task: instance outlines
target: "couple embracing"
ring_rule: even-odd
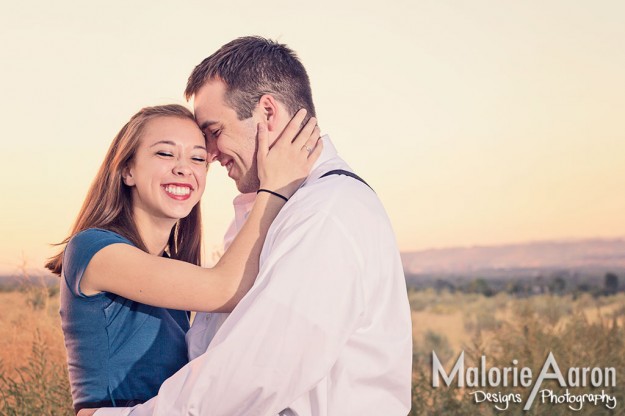
[[[149,107],[137,112],[116,136],[92,184],[63,250],[46,265],[61,277],[61,314],[74,407],[77,415],[269,415],[325,416],[330,415],[406,415],[410,408],[412,331],[403,270],[390,222],[375,192],[341,159],[327,134],[320,138],[308,75],[295,53],[286,46],[260,37],[234,39],[199,64],[189,77],[185,95],[193,100],[194,114],[180,105]],[[241,194],[234,199],[235,218],[225,237],[225,253],[213,268],[201,268],[201,219],[199,202],[204,191],[208,165],[214,161],[224,166]],[[198,311],[191,327],[188,311]]]

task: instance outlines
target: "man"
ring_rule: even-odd
[[[100,409],[95,415],[320,415],[406,415],[410,408],[412,332],[404,275],[391,225],[375,192],[356,176],[338,155],[329,138],[325,135],[323,152],[308,178],[283,208],[271,227],[264,244],[256,283],[231,314],[198,314],[188,335],[191,362],[164,383],[157,397],[131,409]],[[309,117],[315,115],[308,75],[294,52],[285,46],[259,37],[243,37],[228,43],[198,65],[190,76],[185,94],[189,100],[193,96],[197,122],[207,137],[212,158],[224,166],[242,194],[235,199],[235,219],[226,239],[231,240],[240,227],[259,187],[256,162],[256,125],[262,120],[267,126],[270,144],[276,139],[298,109],[305,108]]]

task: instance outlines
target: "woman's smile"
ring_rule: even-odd
[[[178,183],[169,183],[167,184],[163,184],[162,187],[167,195],[172,198],[176,200],[186,200],[190,198],[191,194],[194,190],[192,186],[188,184]]]

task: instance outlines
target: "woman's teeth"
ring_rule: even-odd
[[[171,185],[165,186],[165,191],[174,195],[179,195],[181,196],[190,194],[191,190],[189,187],[185,187]]]

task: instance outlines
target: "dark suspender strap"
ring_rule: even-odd
[[[322,175],[321,178],[323,178],[332,175],[343,175],[348,176],[357,180],[368,186],[369,188],[373,190],[370,185],[369,185],[360,177],[354,173],[352,172],[340,169],[335,169],[337,170],[332,170]]]

